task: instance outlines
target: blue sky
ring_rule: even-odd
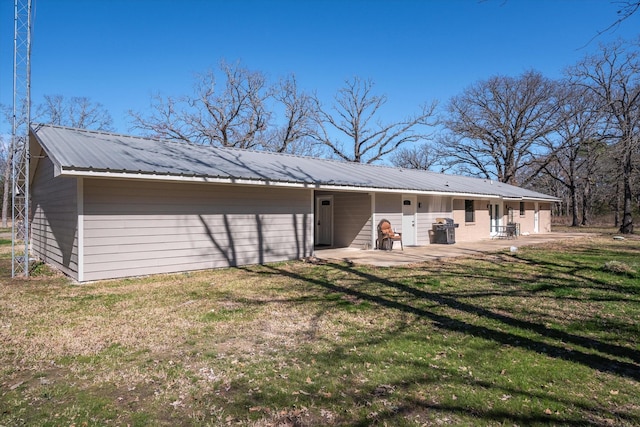
[[[250,69],[264,72],[271,81],[294,72],[301,87],[329,101],[345,80],[357,75],[375,81],[375,92],[389,97],[384,113],[390,120],[399,119],[416,111],[420,104],[436,99],[442,104],[471,84],[497,74],[514,76],[533,68],[552,78],[559,77],[564,68],[597,49],[598,45],[618,38],[633,39],[640,35],[640,13],[633,16],[616,29],[590,40],[616,20],[616,1],[602,0],[265,0],[32,0],[34,9],[32,64],[32,101],[39,104],[43,95],[85,96],[103,104],[113,116],[116,131],[126,133],[130,127],[126,113],[129,109],[143,111],[149,107],[151,94],[178,95],[191,93],[194,75],[216,67],[220,60],[240,61]],[[0,0],[0,103],[11,105],[12,95],[13,0]]]

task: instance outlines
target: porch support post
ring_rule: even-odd
[[[370,193],[371,207],[371,248],[376,249],[377,230],[376,229],[377,225],[376,210],[375,208],[376,204],[376,193]]]
[[[316,228],[315,207],[315,190],[311,189],[310,192],[310,214],[309,216],[311,220],[310,229],[309,231],[310,235],[310,251],[309,256],[315,256],[315,247],[316,243],[315,239],[316,233],[315,226]]]
[[[77,269],[78,281],[83,283],[84,279],[84,207],[84,182],[82,176],[77,179],[77,221]]]

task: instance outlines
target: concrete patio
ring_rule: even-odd
[[[400,266],[451,257],[471,256],[516,248],[557,241],[584,238],[592,235],[588,233],[564,233],[533,234],[526,236],[520,236],[515,239],[486,239],[475,242],[462,242],[448,245],[444,244],[434,244],[417,247],[404,247],[403,251],[397,242],[392,251],[352,248],[315,249],[315,256],[319,259],[327,261],[347,261],[355,263],[383,267]]]

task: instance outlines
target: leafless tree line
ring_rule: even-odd
[[[383,123],[381,110],[387,101],[386,96],[374,94],[374,82],[357,77],[345,81],[345,86],[339,89],[330,105],[324,105],[317,95],[301,91],[294,75],[283,78],[273,85],[269,85],[263,73],[249,70],[239,63],[231,64],[224,61],[220,64],[218,76],[213,70],[196,77],[193,93],[177,97],[154,95],[150,112],[129,111],[134,130],[157,138],[208,145],[331,157],[347,161],[370,163],[381,160],[401,145],[422,140],[428,135],[428,130],[434,123],[435,103],[422,106],[417,114],[397,122]]]
[[[86,97],[76,97],[66,98],[62,95],[45,95],[43,102],[36,105],[33,110],[32,122],[43,123],[87,129],[110,130],[113,122],[111,115],[102,104],[93,101]],[[3,172],[2,179],[3,186],[2,191],[1,226],[6,228],[8,224],[9,202],[13,156],[11,141],[4,140],[0,134],[0,166]],[[6,123],[12,123],[13,117],[13,109],[8,106],[0,106],[0,111]],[[18,108],[25,108],[24,104]]]
[[[608,209],[617,213],[617,224],[624,233],[633,232],[632,215],[640,199],[640,183],[638,178],[640,79],[639,43],[619,42],[606,46],[567,69],[563,80],[552,80],[533,70],[514,76],[497,75],[471,85],[448,102],[438,115],[435,100],[418,106],[414,115],[395,121],[384,121],[387,97],[376,93],[372,80],[356,77],[346,80],[329,103],[323,103],[317,95],[301,90],[293,74],[270,84],[263,73],[250,70],[239,63],[221,62],[218,70],[210,70],[194,77],[193,93],[179,96],[154,95],[147,111],[129,111],[131,131],[162,139],[208,145],[338,158],[344,161],[370,163],[389,160],[398,167],[449,171],[532,188],[564,198],[574,225],[586,224],[591,213]],[[85,98],[65,98],[58,95],[45,97],[44,102],[36,107],[34,121],[91,129],[110,130],[113,122],[104,107]],[[5,195],[8,180],[5,174]]]
[[[430,162],[422,165],[426,168],[437,168],[532,188],[565,199],[573,225],[586,225],[592,213],[615,212],[615,221],[621,233],[633,233],[632,213],[640,211],[640,72],[639,42],[620,41],[601,47],[598,53],[588,56],[566,69],[565,78],[552,80],[533,70],[518,76],[494,76],[474,84],[449,101],[442,119],[443,128],[434,141],[426,141],[421,148],[401,149],[394,158],[397,164],[408,167],[418,163],[417,156],[430,151]]]

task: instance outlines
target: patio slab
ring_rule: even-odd
[[[564,233],[533,234],[526,236],[520,236],[516,239],[485,239],[474,242],[461,242],[453,244],[433,244],[422,246],[404,247],[403,251],[397,243],[392,251],[368,249],[346,248],[315,249],[315,258],[326,261],[345,261],[360,264],[382,267],[400,266],[452,257],[471,256],[508,250],[512,247],[518,248],[524,246],[528,246],[550,242],[590,237],[594,235],[589,233]]]

